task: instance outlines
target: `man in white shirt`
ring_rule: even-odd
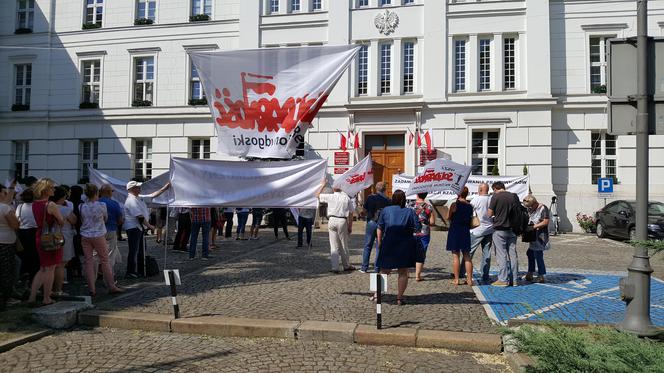
[[[320,202],[327,202],[328,226],[330,242],[331,268],[331,272],[336,273],[342,273],[339,269],[339,261],[340,257],[344,272],[354,270],[356,269],[349,264],[349,236],[352,231],[352,221],[355,205],[350,197],[340,189],[335,188],[333,194],[321,194],[322,191],[326,184],[326,179],[323,179],[317,196]]]
[[[482,273],[482,280],[485,284],[490,282],[489,273],[491,261],[491,249],[493,229],[493,219],[487,215],[491,198],[488,194],[489,188],[489,184],[483,183],[478,186],[478,195],[472,198],[470,203],[473,207],[475,215],[479,218],[480,222],[479,226],[471,230],[471,249],[470,253],[471,259],[480,245],[482,248],[482,260],[480,266]],[[465,268],[460,268],[460,278],[465,277]]]
[[[126,186],[128,193],[124,206],[124,220],[123,227],[127,234],[128,246],[129,248],[128,253],[126,278],[137,278],[145,275],[144,270],[144,229],[155,229],[149,222],[149,211],[145,203],[139,197],[141,183],[136,181],[129,181]]]

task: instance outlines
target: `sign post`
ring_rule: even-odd
[[[382,293],[387,291],[387,275],[385,274],[372,273],[370,276],[370,291],[375,291],[376,307],[376,325],[377,329],[381,329],[382,325]]]
[[[597,183],[598,187],[598,197],[604,200],[604,207],[606,205],[607,198],[613,198],[613,178],[599,178]]]
[[[179,270],[164,270],[165,283],[170,286],[171,297],[172,301],[174,314],[174,318],[177,319],[180,317],[179,308],[177,301],[177,294],[176,285],[181,285],[181,281],[180,277]]]

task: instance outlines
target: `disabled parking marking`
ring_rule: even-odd
[[[606,289],[596,292],[587,294],[545,307],[534,311],[530,313],[515,317],[513,319],[521,320],[529,318],[557,308],[577,302],[587,299],[609,292],[614,291],[619,289],[619,287],[613,287],[615,288]]]

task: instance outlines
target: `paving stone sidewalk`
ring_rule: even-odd
[[[153,333],[99,328],[90,330],[84,329],[60,333],[20,347],[0,355],[0,372],[113,372],[117,373],[142,372],[343,372],[508,372],[509,368],[503,355],[493,355],[462,353],[443,350],[404,348],[384,346],[367,346],[343,343],[309,342],[296,340],[229,338],[217,338],[167,333]]]
[[[219,243],[214,260],[207,262],[202,260],[184,261],[186,265],[200,264],[207,267],[183,278],[183,285],[179,287],[178,301],[183,316],[219,315],[249,318],[332,321],[375,324],[375,305],[369,299],[369,275],[355,271],[337,275],[330,272],[328,234],[324,231],[316,231],[312,250],[296,249],[295,241],[275,240],[269,231],[257,241],[226,241]],[[426,263],[425,282],[416,282],[412,278],[406,293],[408,304],[400,307],[395,305],[396,276],[390,276],[389,289],[383,308],[383,323],[386,327],[401,326],[416,328],[472,332],[495,332],[495,328],[469,286],[452,286],[449,277],[450,254],[443,252],[444,232],[435,232]],[[173,313],[167,286],[157,286],[98,305],[102,309],[121,310],[167,314]],[[351,237],[351,263],[359,268],[363,242],[363,224],[355,224],[355,233]],[[170,256],[187,256],[168,252]]]

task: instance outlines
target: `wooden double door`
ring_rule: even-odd
[[[390,198],[393,192],[392,185],[392,175],[403,173],[405,160],[404,147],[404,139],[405,135],[369,135],[365,137],[366,153],[370,153],[372,158],[374,183],[381,181],[388,183],[387,193]],[[374,192],[373,188],[365,190],[365,200],[368,195]]]

